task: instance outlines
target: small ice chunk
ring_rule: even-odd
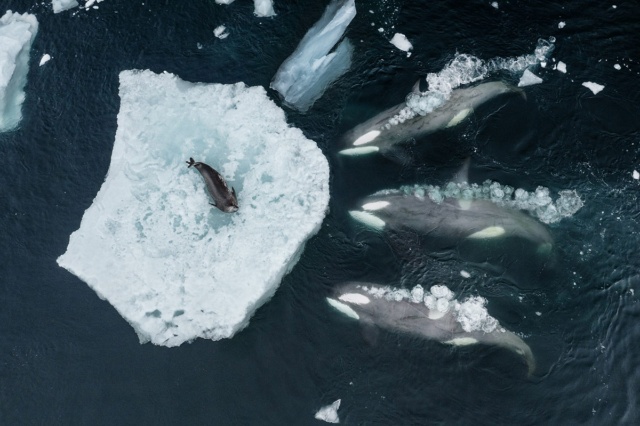
[[[583,82],[582,85],[592,91],[594,95],[598,93],[603,90],[605,86],[592,82]]]
[[[378,32],[383,33],[384,32],[384,28],[380,27],[382,28],[378,28]]]
[[[225,39],[229,34],[230,33],[226,32],[226,28],[224,25],[220,25],[214,29],[214,36],[220,39]]]
[[[338,399],[331,404],[320,409],[318,411],[315,415],[316,419],[330,423],[339,423],[339,418],[337,410],[339,409],[341,403],[341,399]]]
[[[397,48],[403,51],[408,52],[414,47],[412,45],[404,34],[400,33],[395,33],[393,37],[390,41],[390,43],[394,45]]]
[[[566,64],[564,62],[560,61],[559,60],[555,68],[559,71],[563,73],[565,73],[567,72],[566,68]]]
[[[333,0],[328,6],[320,19],[305,35],[298,45],[296,49],[283,63],[278,70],[271,83],[270,87],[278,91],[288,104],[304,112],[321,96],[326,88],[351,67],[352,46],[348,39],[342,40],[334,51],[330,52],[342,37],[347,27],[356,15],[355,0]]]
[[[52,0],[52,2],[53,12],[57,14],[61,12],[78,6],[80,4],[75,0]]]
[[[89,9],[96,1],[97,0],[89,0],[85,3],[84,7],[85,9]]]
[[[495,9],[499,9],[499,5],[497,1],[496,3],[495,1],[491,3],[491,6],[495,8]]]
[[[39,63],[39,66],[41,66],[47,63],[51,58],[52,57],[48,54],[44,54],[41,59]]]
[[[0,132],[11,130],[17,127],[22,117],[21,107],[25,97],[24,88],[27,82],[28,66],[31,46],[38,30],[38,22],[35,16],[27,13],[21,14],[8,10],[0,19]]]
[[[273,6],[273,0],[254,0],[254,14],[259,17],[271,17],[276,15]]]
[[[566,26],[566,22],[562,21],[558,23],[558,28],[561,29],[565,27]]]
[[[518,84],[518,87],[523,87],[531,85],[540,84],[543,80],[539,77],[537,76],[527,69],[528,70],[525,70]]]
[[[472,275],[468,272],[464,270],[462,270],[461,269],[460,274],[463,278],[470,278],[471,276]]]
[[[171,347],[200,337],[215,340],[230,337],[247,325],[252,314],[273,295],[282,279],[298,261],[306,240],[320,229],[329,202],[329,170],[327,161],[316,144],[286,122],[284,111],[273,102],[262,87],[248,87],[242,83],[226,84],[188,83],[169,73],[157,74],[150,71],[122,71],[120,75],[120,106],[111,162],[106,178],[92,204],[84,213],[79,229],[71,234],[66,252],[57,259],[58,264],[83,280],[102,298],[106,299],[131,324],[141,341]],[[198,172],[183,162],[190,157],[209,164],[220,172],[237,191],[240,208],[237,213],[225,214],[210,206],[204,183]]]
[[[227,5],[232,3],[235,1],[233,0],[215,0],[216,3],[219,4]]]
[[[640,173],[636,170],[634,170],[632,175],[633,179],[637,180],[640,179]]]
[[[620,70],[621,68],[621,66],[620,65],[616,63],[616,64],[613,65],[613,66],[616,70]]]

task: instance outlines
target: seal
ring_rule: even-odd
[[[199,162],[195,162],[193,158],[191,158],[186,162],[189,168],[193,166],[197,169],[202,176],[205,182],[207,190],[215,203],[209,203],[226,213],[232,213],[238,210],[238,205],[236,193],[234,188],[229,189],[229,187],[223,177],[214,169],[205,163]]]

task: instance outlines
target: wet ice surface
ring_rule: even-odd
[[[594,95],[597,94],[604,89],[605,86],[597,83],[591,82],[585,82],[581,85],[589,89]]]
[[[316,413],[314,417],[319,420],[324,421],[328,423],[339,423],[339,416],[337,411],[340,406],[341,402],[340,398],[331,404],[327,406],[323,407]]]
[[[266,97],[262,87],[247,87],[242,83],[231,85],[187,83],[170,74],[155,74],[149,71],[125,71],[120,74],[121,105],[111,164],[105,182],[90,208],[85,213],[79,230],[71,235],[67,250],[57,262],[82,279],[101,297],[107,299],[134,328],[141,341],[167,346],[176,346],[199,337],[217,340],[231,336],[246,325],[254,311],[273,295],[282,278],[297,261],[306,239],[317,232],[324,217],[328,201],[328,164],[320,150],[297,129],[288,126],[282,110]],[[208,163],[222,174],[238,193],[240,209],[236,214],[225,214],[210,206],[202,178],[194,169],[188,169],[184,161],[190,157]]]
[[[0,19],[0,132],[11,130],[17,127],[22,117],[21,109],[25,98],[24,88],[27,82],[27,77],[31,46],[38,31],[38,22],[35,16],[27,13],[21,14],[8,10]]]
[[[542,83],[543,80],[539,77],[528,70],[525,70],[518,84],[518,87],[523,87]]]

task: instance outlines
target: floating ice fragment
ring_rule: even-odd
[[[314,415],[316,419],[330,423],[339,423],[339,417],[337,411],[339,409],[341,402],[341,398],[329,405],[322,408]]]
[[[562,21],[558,23],[558,28],[561,29],[565,27],[566,26],[566,22]]]
[[[638,171],[634,170],[632,175],[633,179],[637,180],[640,179],[640,173]]]
[[[8,10],[0,19],[0,132],[15,129],[22,118],[21,107],[25,97],[24,87],[27,81],[28,68],[30,49],[38,30],[38,22],[35,16],[27,13],[21,14]]]
[[[470,278],[471,276],[472,275],[468,272],[464,270],[462,270],[461,269],[460,274],[463,278]]]
[[[78,6],[80,4],[75,0],[52,0],[52,2],[53,12],[57,14],[61,12]]]
[[[229,85],[188,83],[169,73],[155,74],[150,71],[123,71],[120,75],[120,107],[111,162],[106,178],[92,204],[85,212],[79,229],[71,235],[66,253],[58,258],[58,264],[82,279],[101,297],[109,301],[133,327],[141,341],[172,347],[199,337],[216,340],[230,337],[247,325],[252,314],[273,295],[282,279],[298,260],[306,240],[317,232],[325,215],[329,197],[329,173],[327,161],[315,143],[307,139],[300,130],[288,126],[283,111],[270,100],[262,87],[248,87],[241,83]],[[223,214],[210,206],[202,178],[184,163],[190,156],[208,163],[222,173],[238,194],[240,210],[232,215]]]
[[[620,65],[616,63],[613,67],[617,70],[620,70],[621,68],[621,66]]]
[[[216,3],[219,4],[227,5],[232,3],[236,0],[215,0]]]
[[[542,83],[543,80],[539,77],[527,69],[528,70],[525,70],[518,84],[518,87],[523,87],[537,84]]]
[[[499,9],[499,4],[496,2],[492,2],[491,5],[493,7],[496,9]]]
[[[47,63],[51,58],[52,57],[48,54],[44,54],[41,59],[39,63],[39,66],[41,66]]]
[[[320,19],[305,35],[291,56],[286,59],[278,70],[271,83],[271,87],[279,92],[288,104],[304,112],[318,99],[329,85],[348,70],[351,64],[352,46],[346,37],[333,52],[329,53],[343,35],[346,29],[356,14],[355,0],[333,0],[328,6]]]
[[[393,37],[390,41],[390,43],[394,45],[397,48],[403,51],[408,52],[414,47],[412,45],[403,33],[395,33]],[[410,56],[410,53],[408,53],[407,56]]]
[[[271,17],[276,15],[273,6],[273,0],[254,0],[254,14],[259,17]]]
[[[605,86],[592,82],[583,82],[582,85],[592,91],[594,95],[598,93],[603,90]]]
[[[214,29],[214,36],[220,39],[224,39],[230,35],[228,34],[230,33],[226,32],[226,28],[224,25],[220,25]]]
[[[564,62],[560,61],[559,60],[555,68],[559,71],[563,73],[565,73],[567,72],[566,68],[566,64]]]

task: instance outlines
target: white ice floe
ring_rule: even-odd
[[[51,56],[48,54],[44,54],[41,59],[39,63],[39,66],[41,66],[45,64],[50,60],[51,60]]]
[[[214,36],[220,39],[224,39],[228,37],[230,35],[228,34],[230,33],[226,32],[226,28],[224,25],[220,25],[214,29]]]
[[[633,179],[638,180],[640,179],[640,173],[636,170],[634,170],[632,174]]]
[[[333,0],[328,6],[321,18],[305,35],[291,56],[286,59],[278,70],[271,83],[271,87],[279,92],[284,98],[285,102],[301,111],[306,111],[322,94],[329,85],[348,70],[351,64],[352,46],[346,37],[333,52],[329,53],[342,37],[346,29],[356,14],[355,0]]]
[[[583,82],[582,85],[590,90],[591,90],[594,95],[598,93],[603,90],[605,86],[592,82]]]
[[[59,13],[61,12],[78,6],[80,4],[75,0],[52,0],[52,5],[54,14],[55,13]]]
[[[276,15],[273,6],[273,0],[254,0],[254,14],[259,17],[271,17]]]
[[[558,23],[558,28],[561,29],[562,29],[566,26],[566,22],[562,21]]]
[[[560,61],[559,60],[557,64],[554,68],[563,73],[565,73],[567,72],[566,65],[564,62]]]
[[[403,51],[407,52],[408,58],[411,54],[410,51],[413,47],[409,41],[404,34],[400,33],[395,33],[393,37],[390,41],[395,47]]]
[[[111,303],[136,331],[141,341],[172,347],[199,337],[216,340],[230,337],[247,325],[252,314],[273,295],[282,279],[298,260],[306,240],[318,231],[327,209],[329,197],[329,172],[327,160],[314,142],[306,138],[300,130],[286,125],[284,112],[271,101],[262,87],[248,87],[241,83],[227,85],[184,82],[170,73],[156,74],[150,71],[123,71],[120,75],[120,107],[111,162],[106,178],[92,204],[85,212],[79,229],[71,235],[66,253],[58,258],[58,263],[87,283],[98,295]],[[184,163],[189,157],[207,163],[219,171],[236,190],[240,208],[237,213],[225,214],[210,205],[203,180],[197,171]]]
[[[617,63],[612,66],[617,70],[621,70],[621,68],[620,64],[617,64]]]
[[[330,404],[330,405],[323,407],[314,415],[316,419],[330,423],[339,423],[339,417],[337,411],[339,409],[341,402],[341,398]]]
[[[549,188],[539,186],[533,191],[529,192],[521,188],[516,189],[508,185],[503,185],[495,181],[487,180],[481,184],[462,182],[450,182],[442,187],[435,185],[413,185],[403,186],[398,189],[390,189],[379,191],[376,195],[403,194],[421,198],[428,197],[433,201],[438,204],[449,198],[464,200],[482,199],[489,200],[498,205],[515,209],[528,211],[544,223],[554,223],[559,221],[563,218],[572,216],[585,204],[575,190],[562,190],[558,192],[558,196],[555,201],[551,197]]]
[[[24,89],[27,79],[30,49],[38,30],[38,22],[35,16],[27,13],[21,14],[8,10],[0,19],[0,132],[14,129],[19,123],[22,117],[21,107],[25,97]]]
[[[542,83],[543,79],[539,77],[528,70],[525,70],[518,84],[518,87],[523,87]]]

